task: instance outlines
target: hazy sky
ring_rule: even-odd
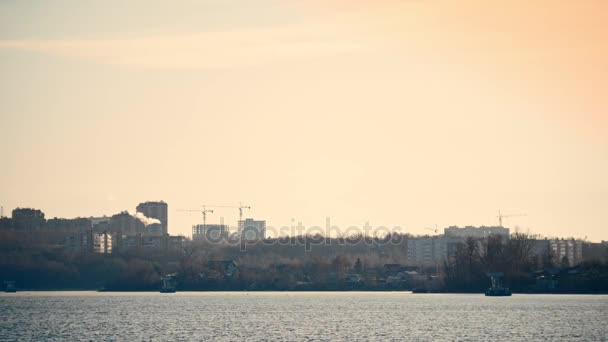
[[[397,226],[410,233],[429,233],[424,227],[456,225],[497,225],[497,210],[528,215],[505,220],[506,226],[518,226],[544,235],[608,240],[608,0],[566,1],[317,0],[85,1],[39,1],[5,0],[0,2],[0,202],[7,215],[16,206],[41,208],[50,218],[110,214],[133,209],[141,201],[162,199],[169,203],[170,234],[190,234],[190,225],[201,221],[200,215],[183,213],[175,209],[196,209],[202,205],[246,203],[254,208],[247,215],[266,220],[270,226],[290,225],[292,218],[308,226],[323,224],[328,216],[340,227],[363,224]],[[207,219],[215,223],[221,216],[236,225],[237,210],[222,210]]]

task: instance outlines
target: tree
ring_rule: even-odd
[[[566,256],[564,256],[561,261],[561,265],[560,263],[561,268],[568,268],[570,267],[570,263],[568,257]]]
[[[362,271],[362,264],[360,258],[357,258],[357,259],[354,266],[354,272],[357,273],[361,273]]]

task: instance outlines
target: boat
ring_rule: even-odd
[[[429,293],[429,291],[425,288],[416,288],[412,290],[412,293],[416,294]]]
[[[160,293],[175,293],[176,291],[176,289],[174,288],[168,288],[162,287],[160,291]]]
[[[512,294],[509,288],[500,287],[494,288],[490,287],[492,288],[488,288],[485,293],[485,296],[511,296]]]
[[[176,286],[175,275],[168,275],[161,277],[161,286],[160,293],[175,293],[176,291]]]
[[[5,292],[9,293],[13,293],[17,292],[16,285],[15,286],[15,281],[5,281]]]
[[[485,296],[511,296],[512,294],[509,288],[502,285],[502,280],[504,275],[501,271],[497,273],[487,273],[487,275],[491,280],[491,287],[486,290]]]

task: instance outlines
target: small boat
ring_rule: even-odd
[[[163,277],[161,277],[161,286],[160,293],[175,293],[176,291],[176,285],[175,276],[176,275],[172,274],[171,275],[167,275]]]
[[[503,282],[504,274],[501,272],[497,272],[493,273],[487,273],[487,275],[491,280],[491,287],[486,290],[485,296],[511,296],[512,294],[509,288],[502,286]]]
[[[15,281],[5,281],[5,292],[9,293],[13,293],[17,292],[16,285],[15,286]]]
[[[429,291],[425,288],[416,288],[412,290],[412,293],[416,294],[429,293]]]
[[[176,291],[176,289],[174,288],[167,288],[163,287],[162,289],[161,287],[160,293],[175,293]]]
[[[485,296],[511,296],[512,294],[509,288],[499,287],[494,288],[490,287],[492,288],[488,288],[485,293]]]

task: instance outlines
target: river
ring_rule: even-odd
[[[109,341],[272,340],[367,341],[371,340],[462,341],[494,340],[517,341],[608,341],[608,295],[514,295],[510,297],[487,297],[475,294],[415,294],[399,292],[184,292],[172,294],[147,293],[47,292],[0,293],[0,340]]]

